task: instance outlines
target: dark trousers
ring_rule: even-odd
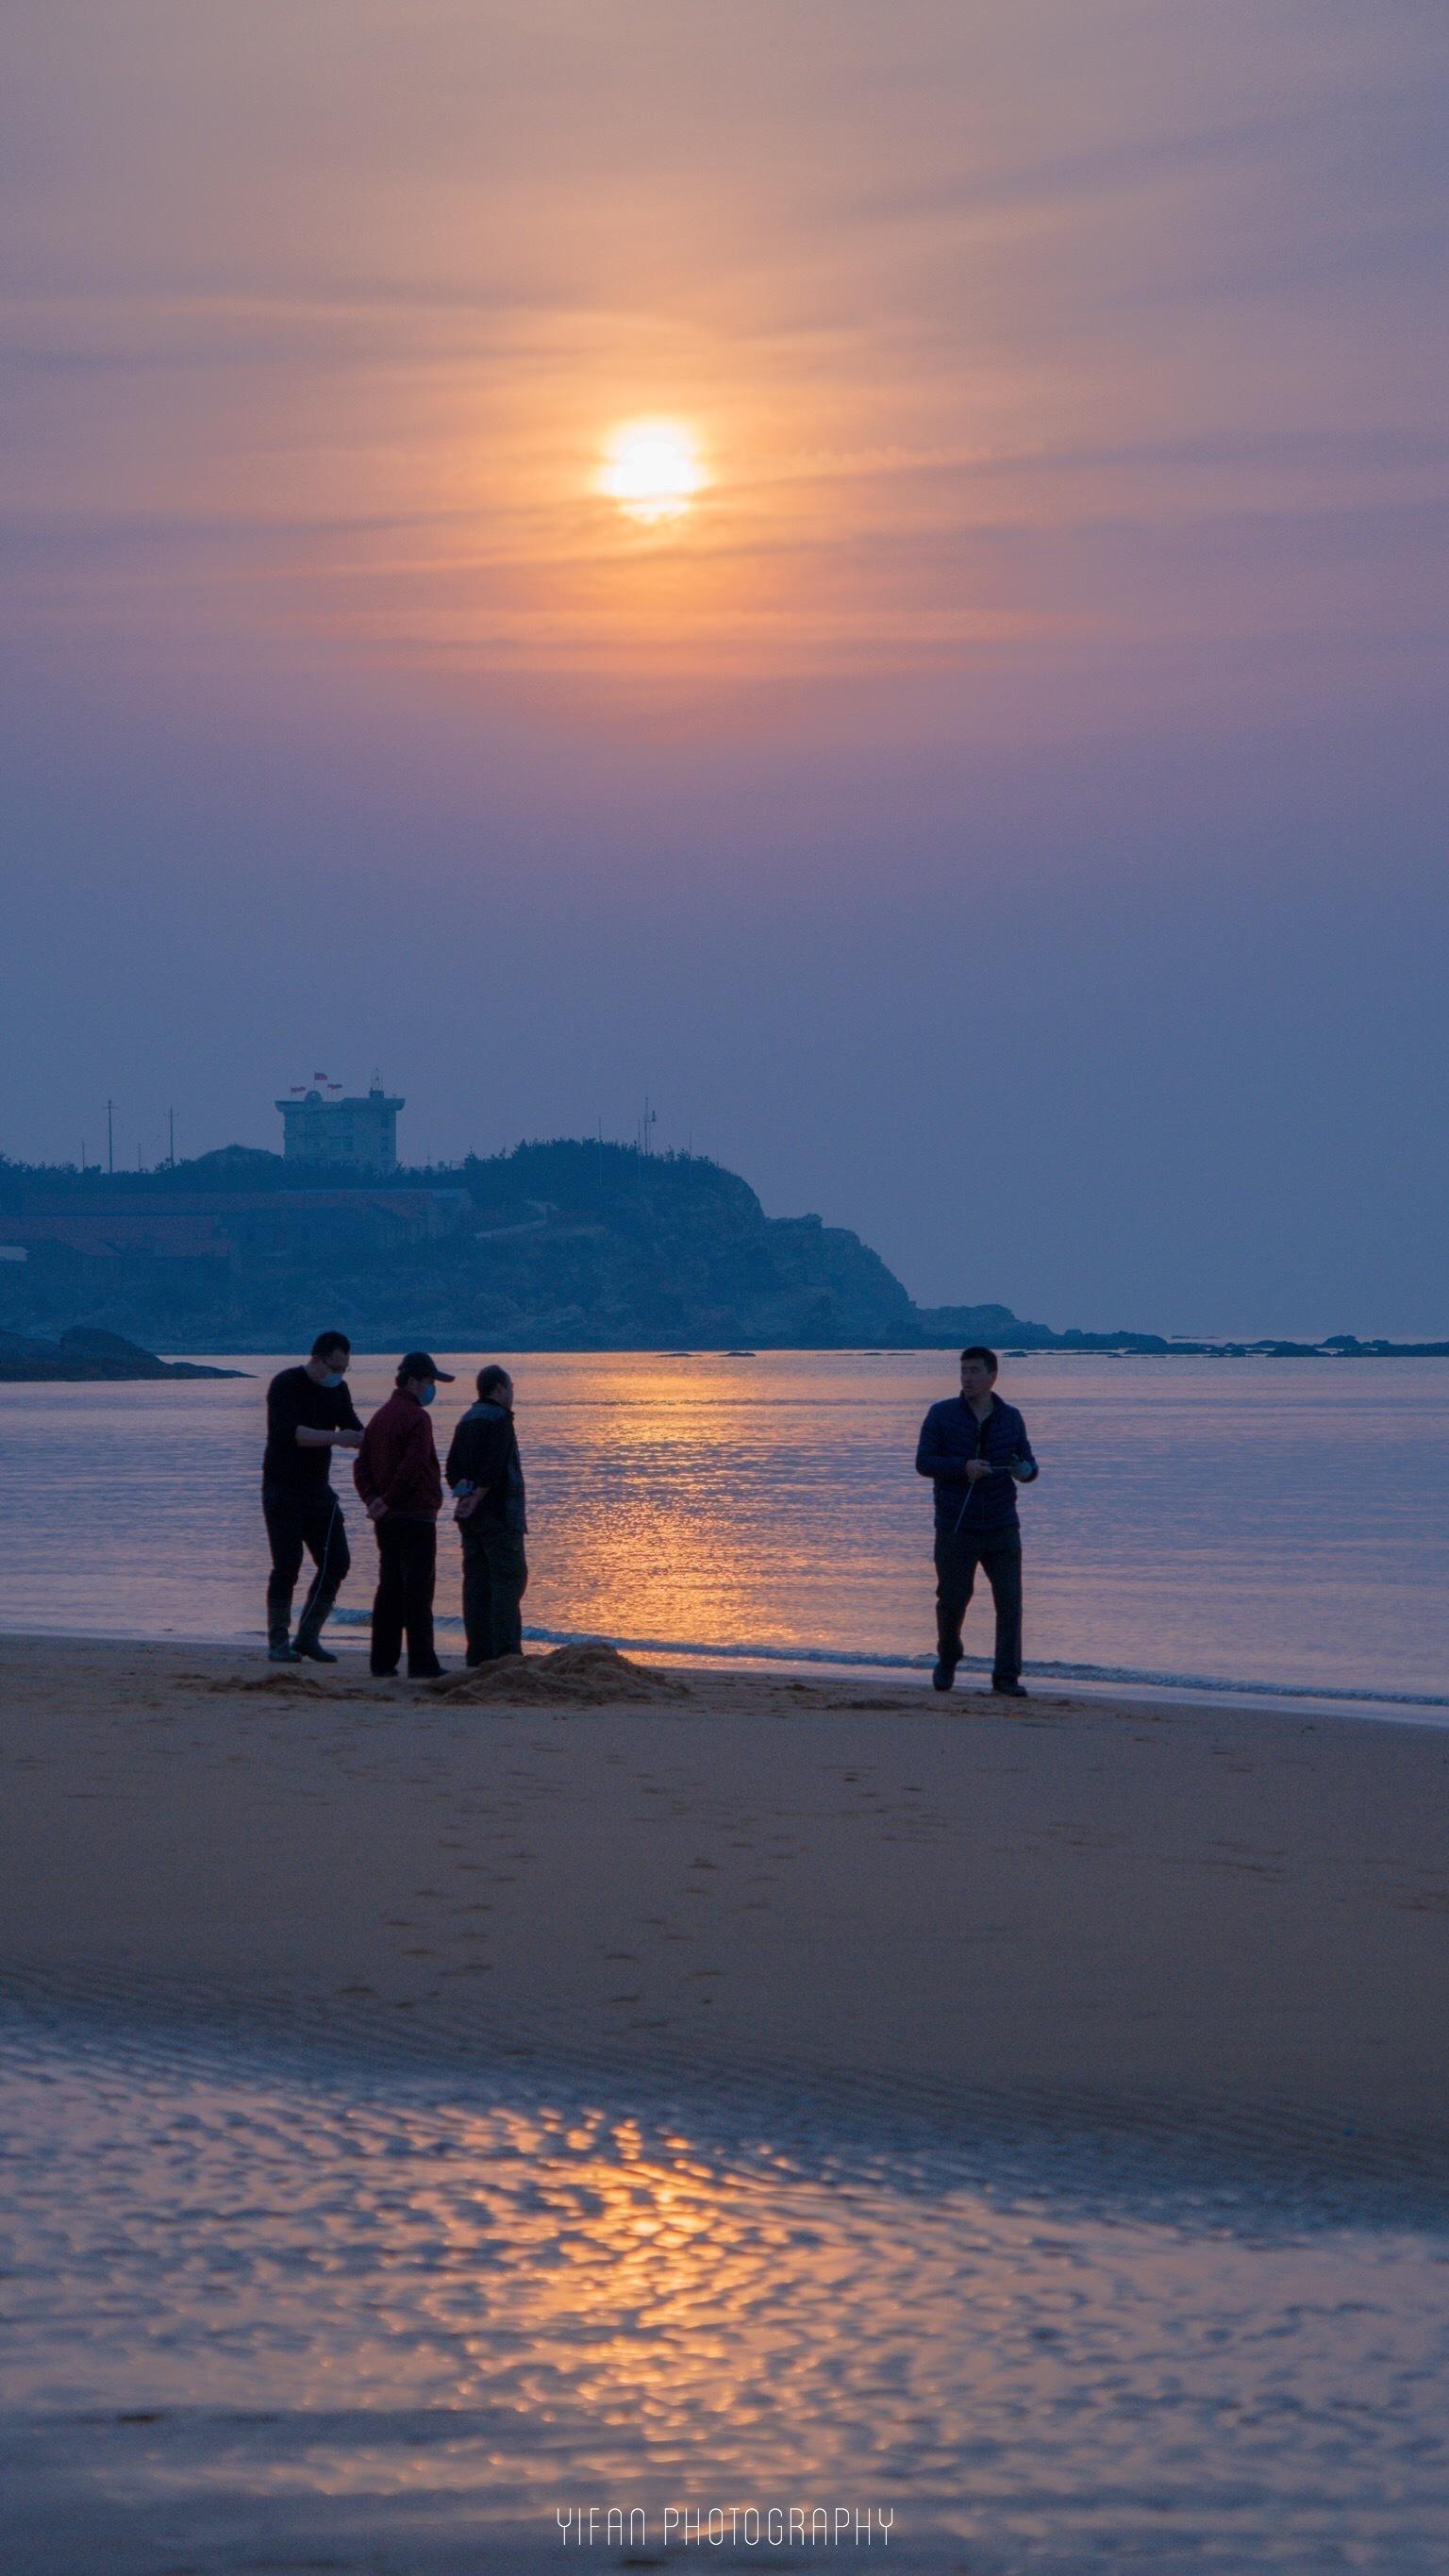
[[[935,1545],[938,1655],[942,1661],[953,1665],[961,1658],[963,1616],[972,1597],[978,1565],[987,1576],[997,1616],[993,1676],[996,1681],[1018,1680],[1021,1668],[1022,1607],[1022,1554],[1019,1528],[980,1532],[937,1530]]]
[[[269,1484],[263,1488],[263,1507],[273,1565],[266,1594],[269,1645],[285,1645],[289,1639],[292,1600],[305,1549],[312,1556],[316,1569],[298,1627],[298,1636],[317,1636],[350,1569],[350,1552],[340,1502],[329,1484],[310,1491]]]
[[[470,1666],[522,1651],[521,1603],[529,1580],[522,1533],[475,1514],[461,1524],[463,1567],[463,1607],[467,1660]]]
[[[379,1554],[379,1578],[373,1606],[371,1638],[371,1668],[374,1674],[395,1674],[406,1634],[409,1676],[430,1678],[440,1670],[434,1646],[433,1607],[436,1566],[436,1527],[433,1520],[389,1514],[374,1524]]]

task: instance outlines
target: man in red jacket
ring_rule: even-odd
[[[368,1423],[354,1467],[354,1481],[374,1524],[379,1553],[379,1579],[372,1613],[371,1670],[377,1676],[395,1676],[406,1633],[409,1678],[436,1678],[442,1671],[434,1647],[433,1606],[436,1564],[436,1524],[442,1501],[442,1482],[428,1412],[439,1382],[454,1382],[425,1351],[407,1353],[399,1365],[395,1391]]]

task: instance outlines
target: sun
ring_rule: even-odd
[[[625,423],[609,438],[597,488],[616,501],[627,516],[644,523],[655,523],[684,516],[708,482],[694,438],[686,426],[669,419],[647,419]]]

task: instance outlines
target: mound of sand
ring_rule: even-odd
[[[508,1656],[481,1667],[446,1676],[428,1686],[434,1694],[465,1705],[489,1703],[601,1706],[624,1702],[677,1700],[688,1696],[687,1686],[667,1673],[634,1663],[603,1642],[568,1645],[539,1656]]]

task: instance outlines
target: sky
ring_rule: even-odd
[[[401,1092],[405,1157],[438,1160],[562,1132],[633,1136],[648,1095],[654,1145],[707,1151],[751,1180],[768,1210],[856,1227],[925,1303],[994,1300],[1061,1327],[1446,1335],[1445,157],[1449,16],[1431,0],[748,0],[11,0],[0,26],[0,764],[6,940],[0,956],[0,1152],[94,1161],[112,1098],[119,1161],[227,1143],[280,1145],[274,1099],[315,1072]],[[687,509],[641,519],[600,487],[611,437],[652,417],[679,424],[702,478]]]

